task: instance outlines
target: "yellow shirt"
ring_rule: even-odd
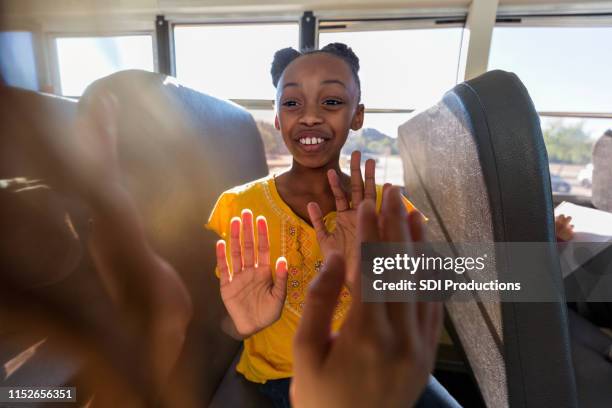
[[[318,245],[314,229],[291,210],[278,194],[273,174],[263,178],[228,190],[220,195],[205,227],[215,232],[223,239],[228,241],[230,220],[234,217],[240,217],[241,211],[246,208],[250,209],[255,217],[264,215],[268,223],[270,247],[270,264],[274,265],[278,257],[284,256],[288,262],[287,295],[281,317],[272,325],[244,340],[244,350],[236,369],[250,381],[260,383],[274,379],[287,378],[293,375],[293,360],[292,343],[301,315],[308,286],[321,267],[323,258]],[[347,289],[343,287],[332,323],[332,330],[338,330],[348,310],[351,298]],[[333,211],[324,216],[325,225],[331,232],[335,227],[336,212]],[[380,210],[382,186],[377,186],[377,198],[376,209]],[[415,207],[405,198],[406,208],[411,212]]]

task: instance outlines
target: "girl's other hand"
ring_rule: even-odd
[[[555,219],[555,224],[556,236],[558,240],[565,241],[570,241],[574,236],[574,232],[573,230],[574,226],[570,223],[573,217],[569,216],[566,216],[560,213]]]
[[[341,186],[339,175],[333,170],[328,171],[328,180],[335,198],[336,210],[336,228],[332,231],[328,230],[323,221],[323,215],[319,205],[314,202],[309,203],[307,207],[310,219],[315,230],[318,242],[324,258],[333,252],[338,252],[345,256],[349,273],[347,277],[347,285],[352,289],[354,277],[351,271],[354,271],[357,260],[356,253],[358,249],[356,245],[356,232],[357,208],[362,201],[369,200],[376,202],[375,163],[373,159],[368,159],[365,164],[365,181],[362,177],[360,163],[362,154],[358,151],[354,151],[351,156],[351,201]]]
[[[270,252],[267,223],[265,217],[261,216],[256,219],[258,238],[257,255],[255,252],[253,214],[249,209],[242,210],[241,218],[235,217],[230,221],[230,255],[232,266],[230,270],[226,255],[226,242],[220,239],[216,246],[217,266],[220,273],[220,285],[221,297],[239,335],[244,338],[248,337],[274,323],[280,317],[286,296],[287,268],[287,262],[282,256],[276,261],[275,270],[276,280],[272,276],[270,264]]]

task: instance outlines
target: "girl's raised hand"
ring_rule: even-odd
[[[360,163],[362,154],[358,151],[354,151],[351,156],[351,201],[342,188],[338,174],[333,170],[328,171],[328,180],[335,198],[337,215],[335,231],[328,231],[323,221],[323,216],[319,205],[314,202],[309,203],[307,207],[323,256],[327,257],[331,252],[339,252],[345,256],[348,271],[354,271],[357,262],[356,255],[357,248],[356,241],[357,208],[361,202],[369,199],[376,203],[375,163],[373,159],[368,159],[365,164],[365,181],[362,177]],[[350,273],[346,280],[350,288],[354,277]]]
[[[266,218],[260,215],[256,220],[258,237],[257,254],[255,250],[253,216],[250,210],[246,209],[242,211],[241,218],[235,217],[230,221],[230,256],[232,266],[230,270],[226,255],[226,244],[224,240],[219,240],[216,247],[217,265],[220,275],[220,285],[221,297],[239,335],[244,338],[248,337],[272,324],[280,317],[286,296],[287,268],[287,262],[282,256],[276,260],[275,273],[276,279],[273,279],[270,264],[270,251]]]

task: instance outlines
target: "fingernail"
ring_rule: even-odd
[[[285,257],[282,256],[278,258],[276,262],[276,266],[277,270],[278,268],[282,263],[284,267],[287,268],[287,261]]]

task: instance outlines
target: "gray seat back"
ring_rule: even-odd
[[[492,246],[496,242],[555,242],[552,198],[547,156],[537,114],[525,88],[515,75],[501,71],[493,71],[455,87],[438,104],[419,114],[399,128],[399,146],[404,165],[405,188],[409,196],[428,217],[429,240],[437,242],[458,243],[484,243]],[[448,302],[446,308],[456,340],[463,349],[486,404],[491,407],[576,407],[576,393],[569,349],[566,315],[558,260],[552,252],[542,272],[545,281],[559,293],[559,303],[506,303],[493,294],[478,292],[470,302]],[[471,279],[489,281],[512,269],[512,259],[491,259],[490,268]]]
[[[592,187],[592,203],[597,208],[605,211],[612,212],[612,129],[608,129],[596,142],[593,151],[593,164]]]

